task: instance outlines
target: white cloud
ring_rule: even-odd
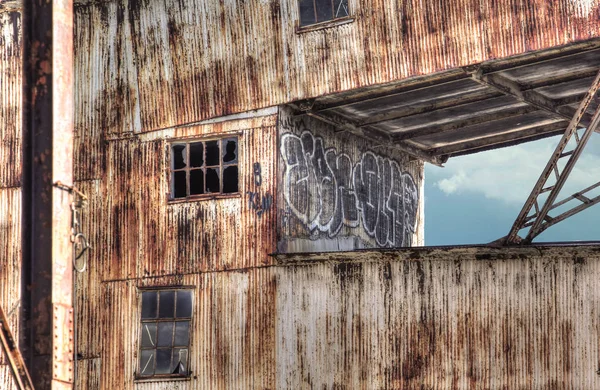
[[[554,150],[559,138],[554,138],[492,151],[461,157],[451,158],[443,169],[432,167],[428,169],[429,178],[434,181],[436,186],[446,194],[479,193],[490,199],[495,199],[511,204],[523,204],[540,175],[548,160]],[[584,153],[579,160],[561,193],[560,199],[599,181],[600,177],[600,134],[594,134]]]

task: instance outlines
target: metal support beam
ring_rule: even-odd
[[[54,186],[54,182],[72,183],[73,113],[73,0],[32,0],[23,2],[23,116],[22,241],[22,279],[21,349],[36,389],[71,389],[74,376],[73,360],[72,260],[70,194]]]
[[[599,72],[556,148],[505,240],[505,244],[531,243],[534,238],[550,226],[559,222],[599,202],[598,198],[590,199],[582,195],[597,187],[596,185],[579,192],[560,202],[554,203],[575,164],[579,158],[592,134],[600,126],[600,105],[596,110],[589,125],[580,138],[577,132],[577,128],[590,103],[594,98],[600,87],[600,72]],[[574,199],[583,199],[582,204],[554,218],[548,216],[548,212]],[[525,227],[530,227],[526,238],[521,241],[518,236],[518,232]],[[569,142],[574,136],[576,145],[573,150],[565,151]],[[540,209],[540,196],[547,192],[548,196]],[[569,159],[561,170],[559,164],[560,159]],[[554,184],[548,184],[549,179],[553,172],[556,180]],[[534,207],[536,212],[530,214]]]
[[[1,306],[0,307],[0,344],[5,355],[7,356],[14,380],[19,390],[32,390],[34,389],[32,381],[26,368],[21,354],[17,346],[17,344],[11,332],[7,318]]]
[[[474,80],[482,84],[490,87],[505,94],[512,96],[521,101],[529,104],[539,109],[564,119],[569,120],[574,116],[564,113],[554,101],[531,89],[524,89],[517,83],[499,74],[484,74],[481,68],[472,75]],[[586,126],[590,123],[590,117],[584,112],[578,127],[582,128]]]
[[[313,111],[302,105],[291,105],[296,109],[301,111],[303,115],[307,115],[321,121],[329,124],[335,127],[340,131],[347,131],[359,137],[373,141],[380,145],[395,149],[419,159],[437,166],[441,166],[446,161],[439,157],[434,156],[418,148],[403,142],[394,142],[389,135],[376,130],[370,129],[366,127],[360,127],[348,120],[331,114],[327,115],[321,112]]]

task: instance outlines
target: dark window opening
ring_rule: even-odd
[[[147,291],[142,292],[142,308],[139,368],[139,377],[170,376],[185,376],[189,374],[188,362],[190,338],[190,327],[192,311],[192,290],[173,290]]]
[[[238,171],[238,137],[225,138],[227,139],[173,144],[171,148],[171,199],[179,199],[206,194],[237,193],[239,189],[238,182],[239,178]]]
[[[348,0],[299,0],[300,23],[300,27],[342,18],[345,18],[349,16],[349,11]]]

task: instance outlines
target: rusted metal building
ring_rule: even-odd
[[[413,248],[424,244],[424,163],[443,164],[448,158],[564,133],[600,68],[600,3],[596,0],[393,0],[336,0],[331,2],[298,0],[214,1],[204,0],[74,1],[75,102],[74,186],[89,198],[81,213],[81,229],[93,247],[74,263],[81,270],[76,277],[76,389],[356,388],[433,389],[600,389],[600,299],[596,288],[600,273],[600,246]],[[21,284],[21,3],[0,2],[0,282],[0,304],[8,314],[11,327],[18,331]],[[592,102],[581,115],[581,127],[592,127],[598,103]],[[4,360],[0,360],[0,389],[15,386]]]

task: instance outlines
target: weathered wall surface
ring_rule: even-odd
[[[101,378],[99,388],[180,389],[278,388],[283,389],[337,388],[356,389],[593,389],[599,387],[600,293],[596,287],[600,272],[600,247],[512,249],[475,248],[465,249],[412,249],[312,255],[281,255],[276,265],[232,272],[211,272],[138,279],[106,281],[100,287],[100,300],[106,305],[97,332],[102,332],[101,365],[94,363],[93,367]],[[139,336],[139,286],[193,286],[195,297],[191,344],[191,380],[177,382],[134,382]]]
[[[113,358],[107,356],[122,350],[123,346],[114,340],[134,342],[130,320],[136,311],[122,311],[118,320],[108,319],[107,307],[120,307],[131,302],[120,302],[126,296],[116,293],[111,299],[105,294],[106,281],[135,281],[147,277],[147,283],[165,275],[173,276],[172,280],[182,280],[191,274],[245,269],[270,265],[274,260],[267,255],[276,251],[275,208],[276,147],[277,141],[276,114],[244,119],[166,130],[140,136],[102,140],[101,155],[96,157],[105,163],[99,167],[94,164],[80,166],[77,187],[89,197],[89,203],[83,214],[83,229],[93,246],[88,257],[88,271],[77,275],[78,352],[82,359],[78,363],[78,381],[80,388],[96,388],[93,383],[102,383],[103,388],[122,388],[115,384],[126,379],[133,369],[123,372],[124,368],[135,366],[135,357],[119,369],[120,375],[111,372]],[[194,201],[169,201],[170,160],[170,143],[179,140],[214,138],[237,134],[239,155],[239,193],[219,198],[206,198]],[[110,325],[110,329],[99,327],[99,323]]]
[[[423,162],[409,160],[408,156],[377,146],[373,143],[346,133],[336,133],[334,128],[310,117],[298,117],[288,110],[281,109],[279,121],[279,215],[278,251],[283,252],[315,252],[327,250],[349,250],[368,247],[394,247],[411,246],[419,241],[420,226],[425,222],[419,205],[423,200],[421,189],[423,177]]]
[[[596,37],[600,34],[598,0],[452,0],[421,2],[413,0],[354,0],[349,2],[355,21],[335,28],[297,34],[298,9],[296,0],[245,1],[123,0],[98,1],[80,0],[76,2],[76,74],[83,88],[78,88],[76,119],[79,127],[90,133],[147,131],[282,103],[438,71]]]
[[[0,304],[4,310],[9,320],[11,329],[17,337],[18,331],[21,267],[21,198],[20,181],[21,167],[20,163],[21,155],[21,54],[22,50],[21,21],[20,13],[16,11],[8,11],[0,8]],[[14,384],[5,358],[0,349],[0,388],[12,389]]]

